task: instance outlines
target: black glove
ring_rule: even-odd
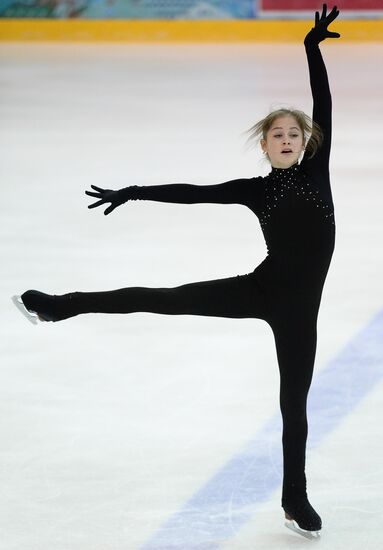
[[[129,188],[118,190],[116,191],[107,189],[103,189],[93,185],[90,186],[97,192],[85,191],[86,195],[100,199],[96,202],[88,206],[89,209],[95,208],[109,202],[112,204],[104,211],[105,216],[106,215],[110,214],[114,209],[128,201],[131,197],[130,198]]]
[[[341,34],[334,32],[329,32],[327,29],[328,25],[333,21],[334,21],[339,14],[339,11],[335,5],[327,16],[327,5],[323,3],[323,7],[321,17],[319,17],[319,13],[317,10],[315,13],[315,25],[308,33],[305,38],[305,43],[318,44],[327,38],[339,38]]]

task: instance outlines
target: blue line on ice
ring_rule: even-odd
[[[171,517],[142,548],[142,550],[214,550],[219,548],[220,543],[234,536],[243,524],[247,522],[259,504],[267,500],[271,494],[281,483],[282,461],[280,413],[277,413],[247,446],[210,479],[208,483],[186,502],[182,509]],[[315,448],[351,412],[383,376],[383,311],[381,311],[330,363],[315,376],[310,392],[309,401],[309,411],[310,425],[308,449]]]

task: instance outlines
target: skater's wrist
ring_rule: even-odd
[[[125,188],[123,188],[118,191],[118,195],[120,203],[122,204],[130,200],[137,200],[138,196],[137,189],[138,191],[138,186],[134,185],[136,186],[129,186]]]

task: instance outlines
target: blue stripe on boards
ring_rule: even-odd
[[[248,521],[258,505],[267,500],[275,489],[281,485],[282,474],[281,420],[279,412],[272,418],[242,452],[234,457],[219,471],[193,496],[186,503],[181,510],[173,515],[142,548],[142,550],[217,550],[221,543],[235,535],[243,524]],[[309,396],[309,415],[311,419],[308,446],[309,450],[316,447],[358,404],[383,377],[383,310],[323,369],[315,376]]]

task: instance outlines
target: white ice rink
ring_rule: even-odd
[[[13,307],[10,296],[32,288],[58,294],[74,290],[105,290],[130,286],[176,286],[183,283],[250,273],[265,256],[265,247],[256,216],[240,205],[183,205],[136,201],[126,204],[105,218],[101,209],[87,210],[90,200],[83,193],[91,184],[117,189],[125,186],[183,182],[205,184],[265,174],[270,170],[256,150],[246,150],[243,132],[277,105],[293,105],[311,114],[311,98],[305,54],[301,45],[103,45],[1,44],[0,53],[1,292],[0,437],[0,550],[304,550],[316,544],[286,530],[280,505],[281,461],[277,364],[271,331],[263,321],[147,314],[80,316],[60,323],[32,326]],[[352,44],[339,41],[321,45],[332,87],[334,128],[331,167],[338,241],[322,299],[316,367],[310,402],[310,442],[307,461],[310,500],[323,518],[322,550],[377,550],[383,547],[383,253],[383,197],[382,44]]]

